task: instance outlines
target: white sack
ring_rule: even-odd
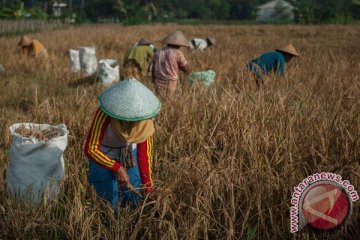
[[[73,72],[77,72],[81,70],[81,68],[79,56],[79,50],[70,49],[69,52],[70,57],[70,61],[71,71]]]
[[[100,80],[103,84],[108,85],[117,81],[119,81],[120,78],[119,67],[118,61],[115,59],[103,59],[99,61],[99,76]]]
[[[10,128],[10,132],[12,139],[10,150],[10,160],[6,175],[8,193],[14,197],[19,197],[37,203],[41,202],[42,197],[45,192],[45,198],[50,200],[55,198],[60,189],[59,181],[65,177],[65,166],[63,157],[63,153],[67,145],[67,138],[68,132],[65,125],[61,124],[56,126],[51,126],[47,124],[21,123],[15,123]],[[24,126],[29,129],[43,129],[56,128],[61,134],[46,141],[39,140],[31,137],[24,137],[15,132],[20,126]]]
[[[97,69],[97,61],[96,57],[95,48],[93,47],[83,47],[79,48],[79,54],[81,69],[81,71],[87,74],[87,75],[91,75],[95,73]]]

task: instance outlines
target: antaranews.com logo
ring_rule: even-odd
[[[333,229],[345,223],[351,213],[352,203],[358,200],[359,196],[353,185],[352,186],[348,180],[342,180],[342,177],[338,174],[326,172],[316,173],[306,178],[294,188],[294,191],[292,195],[290,213],[290,232],[294,233],[306,226],[319,230],[328,230]]]

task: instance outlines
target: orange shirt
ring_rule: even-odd
[[[47,58],[48,56],[47,50],[46,49],[43,44],[39,41],[35,39],[34,39],[31,45],[23,48],[23,53],[27,56],[42,57]]]

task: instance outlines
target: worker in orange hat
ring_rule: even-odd
[[[25,56],[40,57],[42,57],[47,58],[48,56],[47,50],[46,49],[42,43],[39,40],[35,39],[30,38],[32,37],[27,36],[23,35],[25,36],[22,36],[18,44],[21,48],[22,52]]]

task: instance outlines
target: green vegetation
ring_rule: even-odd
[[[248,21],[255,20],[256,16],[256,7],[269,1],[270,0],[255,0],[251,1],[245,0],[143,0],[66,0],[60,1],[68,5],[62,9],[61,19],[75,18],[77,22],[87,21],[98,22],[105,20],[110,21],[118,21],[128,24],[136,24],[148,22],[157,22],[176,21],[186,19],[209,20],[244,20]],[[316,0],[288,0],[294,7],[293,11],[295,16],[294,22],[302,24],[333,23],[347,24],[360,20],[360,0],[334,0],[330,1]],[[25,18],[38,19],[53,18],[54,14],[52,6],[57,1],[51,0],[42,1],[38,0],[2,0],[0,4],[0,18],[21,19]],[[276,6],[277,11],[281,12],[282,6]],[[288,16],[282,16],[286,20]],[[283,22],[282,18],[279,22]]]

